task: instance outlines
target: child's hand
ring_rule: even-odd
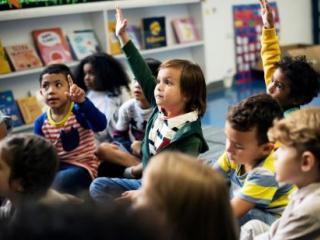
[[[123,11],[118,7],[116,7],[116,16],[115,14],[116,22],[116,27],[115,31],[116,35],[119,39],[122,45],[122,46],[126,44],[129,40],[128,35],[126,29],[128,23],[127,19],[125,19],[123,15]]]
[[[120,197],[116,198],[117,203],[118,202],[129,203],[129,204],[135,202],[137,198],[140,193],[140,191],[138,190],[130,190],[132,191],[127,191],[123,193],[122,194]]]
[[[140,157],[140,155],[141,143],[143,142],[139,141],[133,141],[132,145],[131,143],[132,154],[138,157]]]
[[[259,0],[260,2],[261,10],[261,14],[264,27],[265,28],[267,29],[275,27],[274,26],[274,21],[272,11],[268,2],[268,0]]]
[[[72,79],[70,75],[68,75],[67,78],[68,78],[69,88],[69,92],[66,92],[66,95],[70,97],[71,101],[72,101],[76,103],[81,103],[85,101],[85,94],[84,90],[79,87],[75,84],[74,84]]]

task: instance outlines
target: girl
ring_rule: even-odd
[[[140,84],[145,96],[148,101],[154,108],[149,120],[145,129],[145,135],[141,147],[142,164],[129,168],[130,172],[126,171],[126,176],[140,177],[142,173],[142,169],[148,164],[150,158],[154,155],[165,150],[176,150],[190,154],[195,156],[208,150],[207,144],[203,136],[202,131],[200,117],[204,114],[206,107],[206,83],[201,68],[197,65],[185,60],[175,59],[166,61],[160,65],[158,76],[156,81],[147,65],[132,42],[130,41],[126,30],[127,20],[123,18],[122,12],[117,8],[116,19],[117,17],[116,33],[119,38],[130,65],[135,77]],[[138,189],[141,184],[140,180],[130,179],[120,179],[98,178],[90,186],[91,195],[94,199],[102,201],[126,190],[131,190]]]
[[[109,127],[115,113],[115,118],[117,115],[117,111],[124,102],[130,98],[129,91],[129,79],[125,71],[120,62],[119,62],[112,56],[105,53],[96,53],[83,59],[77,67],[75,73],[75,81],[78,86],[86,91],[88,97],[99,110],[105,114]],[[97,138],[101,141],[112,141],[112,135],[111,130],[108,126],[106,131],[99,134]]]

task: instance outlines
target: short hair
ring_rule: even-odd
[[[299,101],[299,105],[310,103],[312,99],[318,95],[320,88],[319,75],[312,66],[307,60],[305,56],[300,56],[294,57],[286,56],[281,59],[281,61],[275,64],[277,68],[278,67],[284,75],[286,80],[288,81],[289,86],[290,90],[289,97]]]
[[[163,152],[153,157],[146,169],[144,176],[148,176],[150,181],[148,183],[149,189],[148,193],[155,207],[164,212],[167,224],[175,239],[209,239],[222,239],[227,240],[236,239],[237,231],[230,204],[227,183],[224,177],[215,170],[203,164],[194,157],[177,152]],[[196,218],[197,224],[193,225]]]
[[[125,87],[129,92],[129,78],[124,68],[120,62],[111,55],[104,53],[96,53],[86,57],[80,61],[79,65],[75,68],[75,81],[78,86],[86,91],[90,90],[86,86],[84,80],[84,73],[83,68],[85,64],[91,64],[95,75],[95,81],[96,89],[94,90],[100,91],[104,91],[108,92],[112,95],[117,96],[121,93],[121,87]]]
[[[287,118],[276,121],[274,125],[268,132],[269,139],[272,141],[278,141],[283,144],[287,145],[292,146],[297,149],[299,153],[306,151],[311,151],[320,161],[320,108],[306,108],[294,112],[290,114]]]
[[[265,93],[262,93],[246,98],[230,108],[227,115],[227,120],[233,129],[243,132],[249,131],[256,127],[257,131],[257,140],[259,145],[264,144],[268,142],[267,131],[272,126],[274,119],[282,117],[282,110],[278,102],[269,95]]]
[[[160,65],[161,65],[161,61],[158,60],[153,58],[146,58],[144,59],[151,71],[153,76],[156,78],[158,74]]]
[[[181,69],[181,74],[180,85],[181,91],[184,96],[189,97],[186,105],[186,112],[197,111],[199,116],[203,116],[206,110],[207,99],[207,92],[205,78],[201,69],[199,65],[193,63],[187,60],[177,59],[174,59],[166,61],[161,64],[160,69],[167,68],[172,68]]]
[[[58,157],[55,148],[49,141],[42,137],[34,135],[29,134],[25,135],[15,135],[5,138],[0,144],[0,157],[7,163],[11,170],[9,180],[9,184],[11,184],[13,180],[18,180],[23,189],[20,196],[35,198],[40,198],[45,194],[52,183],[58,166]]]
[[[41,85],[43,79],[43,75],[48,74],[63,74],[66,78],[67,80],[67,76],[70,75],[73,80],[73,75],[69,67],[64,64],[50,64],[52,65],[48,65],[40,74],[39,81]]]

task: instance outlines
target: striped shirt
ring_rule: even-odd
[[[169,144],[174,137],[177,131],[181,128],[186,124],[198,120],[198,115],[196,111],[187,113],[168,119],[161,111],[157,118],[154,122],[148,136],[149,143],[150,155],[153,156],[162,149]]]
[[[81,126],[76,119],[75,115],[70,111],[66,120],[63,124],[59,123],[55,123],[50,117],[50,113],[48,111],[48,118],[44,122],[42,126],[42,130],[44,137],[51,141],[51,142],[55,147],[57,151],[58,156],[61,161],[71,164],[82,167],[88,170],[92,178],[96,177],[98,165],[99,163],[94,153],[96,149],[94,132],[90,129],[86,129]],[[64,150],[61,139],[61,132],[63,131],[67,133],[73,128],[78,132],[79,136],[79,143],[77,147],[70,151]],[[78,141],[75,138],[74,141]]]
[[[233,192],[233,196],[236,196],[246,201],[253,203],[257,208],[266,210],[266,211],[280,215],[288,203],[288,197],[295,189],[291,184],[282,184],[277,182],[275,176],[274,160],[273,155],[273,151],[270,155],[251,171],[242,175],[240,173],[241,165],[229,160],[226,153],[225,153],[220,157],[215,165],[215,167],[225,175],[239,191]]]

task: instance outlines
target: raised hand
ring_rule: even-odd
[[[268,2],[268,0],[259,0],[260,2],[261,10],[261,14],[264,27],[265,28],[273,28],[274,26],[274,22],[272,10]]]
[[[127,19],[124,18],[122,9],[121,9],[118,7],[116,7],[116,16],[115,14],[116,20],[116,27],[115,32],[117,37],[121,37],[122,34],[126,32],[127,23],[128,23]]]
[[[67,76],[67,77],[69,85],[69,92],[66,92],[66,95],[70,97],[70,100],[76,103],[81,103],[85,101],[85,94],[84,90],[79,87],[75,84],[74,84],[72,79],[70,75]]]

